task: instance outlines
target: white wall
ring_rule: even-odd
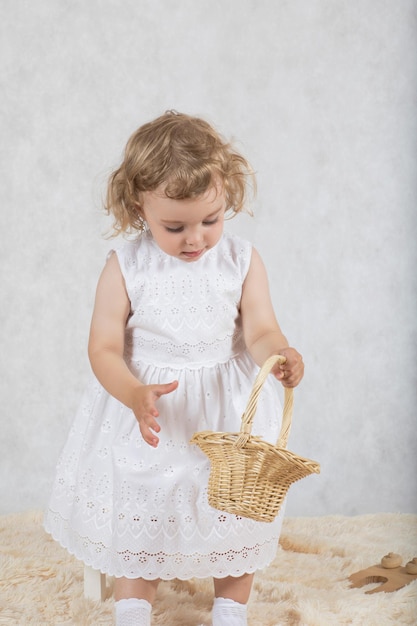
[[[57,459],[87,376],[86,342],[96,280],[110,244],[101,237],[107,223],[100,210],[106,176],[119,159],[128,136],[136,127],[170,108],[206,117],[228,136],[234,136],[258,172],[259,191],[253,219],[241,215],[229,227],[255,241],[269,269],[272,295],[282,327],[306,359],[306,378],[296,393],[295,419],[289,448],[322,462],[322,476],[309,478],[291,488],[287,512],[292,515],[353,514],[383,511],[417,512],[416,346],[417,52],[417,3],[412,0],[182,0],[2,0],[0,25],[1,101],[1,366],[0,509],[2,513],[45,506]]]

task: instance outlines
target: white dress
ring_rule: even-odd
[[[257,522],[213,509],[207,502],[207,486],[210,464],[203,452],[189,441],[194,432],[202,430],[237,432],[258,368],[245,348],[240,324],[239,307],[243,282],[249,267],[252,248],[249,242],[225,233],[217,245],[196,262],[187,263],[162,252],[148,232],[133,242],[128,242],[116,251],[131,303],[131,313],[126,327],[125,358],[131,369],[143,383],[166,383],[178,379],[178,389],[158,399],[160,442],[156,449],[144,443],[133,412],[110,395],[94,377],[86,390],[59,461],[54,486],[45,519],[45,529],[75,556],[94,568],[117,577],[156,579],[238,576],[266,566],[275,558],[283,513],[272,523]],[[262,390],[252,432],[275,444],[278,437],[281,413],[276,380],[270,375]]]

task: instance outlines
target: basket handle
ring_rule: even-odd
[[[266,360],[257,375],[244,413],[242,419],[240,433],[234,445],[238,448],[242,448],[247,442],[251,434],[253,419],[256,412],[258,398],[263,385],[272,369],[276,363],[284,364],[287,359],[281,355],[273,355]],[[282,423],[277,445],[279,448],[286,448],[291,426],[293,409],[293,388],[285,388],[285,392]]]

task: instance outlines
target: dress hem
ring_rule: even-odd
[[[114,568],[108,567],[99,564],[98,559],[86,558],[73,544],[72,540],[67,540],[49,524],[45,517],[43,525],[44,530],[72,556],[85,565],[106,575],[114,578],[123,577],[129,579],[143,578],[145,580],[158,580],[165,581],[176,580],[183,580],[212,578],[221,579],[231,576],[237,578],[246,574],[252,574],[269,566],[274,559],[279,546],[279,538],[267,542],[268,544],[275,543],[275,549],[268,550],[268,558],[256,565],[237,571],[219,571],[214,569],[197,572],[197,569],[201,569],[201,566],[187,575],[177,572],[170,575],[160,575],[150,576],[140,571],[134,572],[119,571]]]

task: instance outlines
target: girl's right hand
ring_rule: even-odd
[[[154,434],[159,432],[161,428],[156,419],[159,415],[156,405],[156,401],[163,395],[173,392],[178,387],[178,380],[173,382],[164,384],[158,384],[144,385],[136,389],[134,395],[132,402],[132,409],[138,422],[141,434],[145,442],[153,447],[157,447],[160,439]]]

